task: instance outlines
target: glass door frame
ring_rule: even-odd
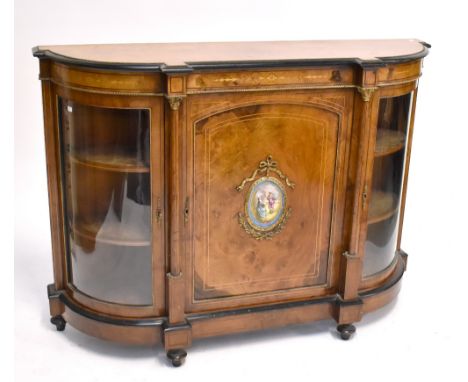
[[[166,272],[165,239],[166,223],[164,217],[165,198],[164,179],[165,174],[164,147],[164,98],[160,96],[149,96],[110,94],[98,92],[77,90],[57,85],[53,85],[51,90],[53,99],[55,139],[59,184],[59,192],[61,205],[60,212],[61,227],[60,232],[62,243],[60,252],[62,277],[67,294],[81,305],[104,314],[129,317],[146,317],[163,316],[165,312],[165,276]],[[63,187],[64,182],[62,170],[62,150],[60,142],[61,126],[59,107],[61,98],[87,106],[120,109],[145,109],[149,111],[150,117],[150,174],[151,196],[151,236],[152,268],[152,305],[127,305],[99,300],[79,291],[71,282],[69,273],[70,267],[66,235],[65,198]]]
[[[414,80],[405,84],[379,88],[375,93],[372,99],[370,134],[369,139],[366,170],[365,169],[366,200],[360,222],[360,230],[358,252],[363,264],[365,253],[365,245],[367,237],[368,213],[371,198],[374,164],[374,157],[376,144],[378,125],[377,127],[380,101],[382,99],[402,96],[413,93],[409,108],[409,116],[406,145],[405,157],[403,163],[403,176],[401,194],[401,200],[398,213],[399,213],[398,221],[396,224],[397,235],[395,256],[390,265],[380,271],[366,277],[361,273],[361,277],[360,290],[369,289],[376,286],[391,275],[395,268],[399,259],[398,252],[402,252],[400,246],[406,196],[413,130],[418,81]],[[360,268],[362,273],[363,267]]]

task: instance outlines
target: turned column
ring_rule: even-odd
[[[167,201],[169,213],[168,220],[168,240],[167,244],[169,271],[166,276],[167,304],[168,318],[164,330],[164,342],[168,357],[172,362],[174,366],[180,366],[187,353],[183,349],[191,345],[191,327],[185,319],[185,245],[187,233],[188,220],[190,216],[190,201],[186,195],[185,176],[184,172],[186,157],[185,142],[184,138],[185,124],[184,120],[186,95],[185,90],[185,76],[167,74],[166,138],[169,157],[167,169]]]

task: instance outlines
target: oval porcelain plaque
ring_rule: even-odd
[[[261,231],[269,231],[274,229],[283,219],[285,214],[286,198],[286,193],[281,183],[276,178],[270,177],[262,177],[253,183],[249,191],[245,206],[247,219],[250,225],[255,229]]]

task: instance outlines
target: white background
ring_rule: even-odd
[[[17,381],[142,381],[195,379],[214,380],[302,380],[393,381],[399,379],[465,381],[468,336],[466,291],[468,274],[467,225],[467,86],[466,12],[462,8],[463,1],[320,1],[198,1],[44,0],[17,0],[15,4],[15,97],[15,368]],[[38,80],[38,61],[30,55],[32,46],[43,44],[198,41],[340,39],[345,38],[419,38],[434,45],[426,60],[418,97],[404,233],[402,246],[410,255],[401,293],[397,301],[381,311],[368,315],[357,326],[357,335],[349,342],[340,341],[334,334],[334,323],[330,321],[263,332],[195,341],[184,366],[178,369],[169,367],[161,348],[130,347],[104,342],[80,333],[69,326],[60,334],[49,322],[46,285],[52,281],[51,253],[40,84]]]

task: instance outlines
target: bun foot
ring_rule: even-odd
[[[62,316],[60,315],[59,315],[52,317],[50,320],[50,322],[56,326],[56,330],[59,331],[64,331],[64,330],[66,326],[66,322]]]
[[[349,340],[356,330],[355,326],[351,324],[342,324],[337,326],[337,331],[340,333],[341,339],[345,340]]]
[[[177,367],[181,366],[187,355],[186,351],[182,349],[172,349],[174,350],[169,350],[167,353],[167,357],[171,360],[173,367]]]

